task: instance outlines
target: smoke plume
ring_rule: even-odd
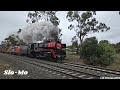
[[[22,38],[24,42],[29,43],[36,41],[41,41],[46,38],[56,38],[56,36],[58,36],[59,31],[58,27],[53,25],[50,21],[40,21],[42,22],[37,22],[29,25],[23,29],[22,30],[21,35],[20,33],[21,40]]]

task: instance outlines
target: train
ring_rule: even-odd
[[[41,58],[46,59],[52,61],[63,61],[66,57],[66,49],[65,51],[66,47],[66,44],[62,44],[61,41],[57,40],[58,41],[52,41],[48,40],[46,41],[38,42],[30,43],[26,45],[22,45],[12,46],[8,48],[4,47],[1,45],[0,46],[0,52],[5,53],[17,55],[21,56],[25,56],[33,58]]]

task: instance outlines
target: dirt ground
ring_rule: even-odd
[[[4,75],[5,70],[12,70],[11,66],[6,62],[0,59],[0,79],[12,79],[13,78],[12,75],[11,75],[7,76],[9,75]]]
[[[84,62],[78,58],[80,58],[80,57],[76,55],[67,55],[66,60],[65,58],[65,62],[74,63],[80,64],[84,64]]]
[[[0,73],[7,69],[9,69],[10,65],[4,62],[1,62],[4,60],[0,60]]]

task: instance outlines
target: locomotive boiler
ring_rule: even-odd
[[[66,56],[65,47],[66,49],[66,44],[62,44],[61,42],[57,41],[58,42],[44,41],[46,42],[36,43],[32,43],[28,45],[27,54],[28,56],[33,57],[41,57],[46,59],[55,60],[55,61],[58,60],[63,60]]]

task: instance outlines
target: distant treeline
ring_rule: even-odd
[[[112,44],[112,45],[116,50],[117,53],[120,53],[120,42],[119,42],[115,44]]]
[[[77,47],[79,50],[80,46],[79,44],[78,47],[76,43],[76,45],[74,44],[70,45],[68,45],[67,48],[68,51],[75,52],[77,51]],[[118,54],[120,51],[120,42],[119,42],[115,44],[111,44],[115,49]],[[109,43],[109,41],[107,40],[101,40],[107,42]]]

